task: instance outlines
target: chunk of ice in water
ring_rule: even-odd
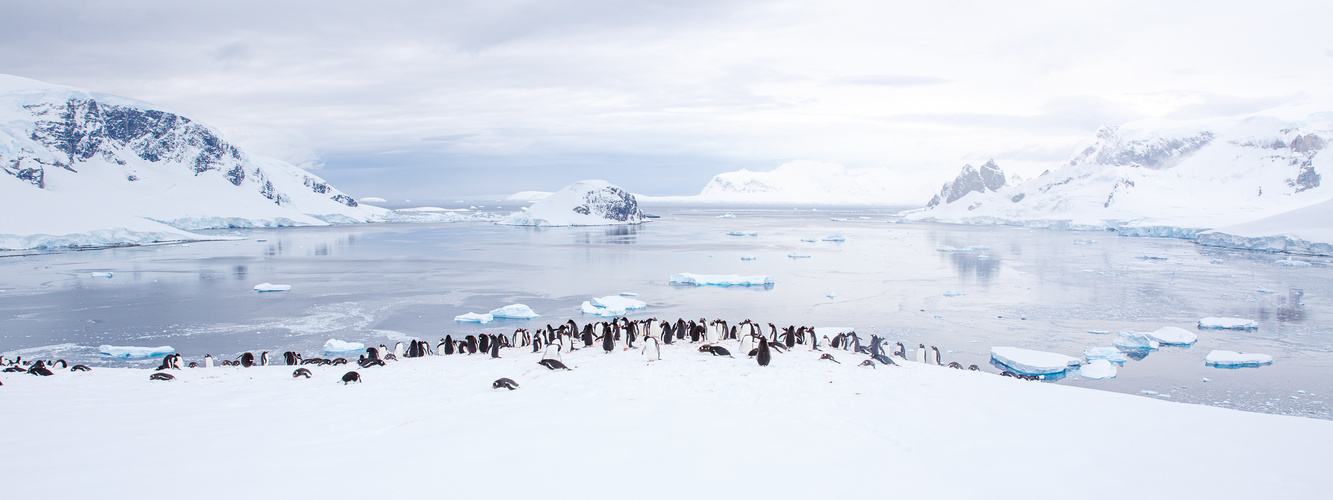
[[[334,339],[329,339],[324,345],[323,349],[325,353],[341,353],[361,351],[365,349],[365,344],[358,342],[351,342]]]
[[[816,238],[802,238],[801,241],[804,242],[817,242],[820,241]]]
[[[823,238],[823,241],[832,242],[841,242],[845,241],[845,237],[840,234],[836,234]]]
[[[642,309],[647,306],[646,302],[622,296],[606,296],[594,298],[584,302],[581,307],[581,312],[585,314],[597,315],[604,317],[615,317],[624,316],[628,311]]]
[[[95,272],[91,273],[91,277],[98,278],[109,278],[113,277],[113,272]]]
[[[492,310],[489,314],[495,319],[530,319],[540,317],[530,307],[523,304],[513,304]]]
[[[726,233],[726,235],[733,236],[757,236],[757,232],[751,232],[734,231]]]
[[[1115,378],[1117,371],[1116,365],[1109,361],[1104,359],[1097,359],[1091,361],[1087,364],[1080,367],[1079,371],[1079,375],[1086,379],[1102,379]]]
[[[1276,262],[1285,267],[1307,267],[1311,266],[1310,262],[1295,260],[1290,259],[1292,258],[1287,258]]]
[[[837,294],[833,292],[828,292],[826,295],[827,298],[833,299],[837,297]]]
[[[1038,375],[1060,373],[1071,367],[1080,365],[1080,361],[1076,358],[1061,354],[1010,347],[991,347],[991,358],[1020,373],[1032,375]]]
[[[1198,329],[1215,329],[1238,330],[1257,330],[1257,324],[1255,321],[1241,318],[1219,317],[1207,317],[1198,320]]]
[[[483,323],[481,324],[492,322],[495,318],[490,314],[483,314],[470,312],[454,317],[455,322],[474,323]]]
[[[672,274],[669,280],[671,284],[678,284],[704,286],[762,286],[775,284],[773,277],[761,275],[750,276],[732,275],[708,275],[689,273]]]
[[[741,260],[746,261],[751,261],[756,260],[756,257],[752,255],[746,255],[741,257]]]
[[[1123,331],[1118,333],[1112,344],[1117,347],[1126,349],[1139,350],[1146,350],[1157,349],[1161,346],[1159,342],[1149,337],[1146,333],[1140,332],[1125,332]]]
[[[967,294],[963,292],[951,291],[946,291],[942,294],[946,297],[950,297],[963,296]]]
[[[955,253],[965,253],[973,251],[971,248],[958,248],[950,246],[946,246],[937,249],[938,252]]]
[[[1206,365],[1225,368],[1232,367],[1244,367],[1268,365],[1274,361],[1271,355],[1252,353],[1244,353],[1220,350],[1213,350],[1205,357]]]
[[[1124,363],[1128,361],[1123,353],[1114,347],[1094,347],[1084,350],[1084,356],[1088,361],[1101,360],[1118,363]]]
[[[793,253],[787,255],[788,257],[793,258],[810,258],[811,256],[812,255],[805,254],[801,254],[793,252]]]
[[[275,284],[265,282],[254,286],[254,290],[258,292],[273,292],[288,291],[291,289],[291,285]]]
[[[1197,335],[1181,328],[1168,326],[1159,329],[1153,332],[1144,333],[1150,338],[1157,341],[1161,344],[1172,345],[1190,345],[1197,341]]]
[[[120,346],[100,345],[98,351],[104,355],[122,359],[140,359],[165,356],[176,353],[174,348],[169,346],[148,347]]]

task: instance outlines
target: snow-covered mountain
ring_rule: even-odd
[[[908,215],[908,219],[946,222],[1025,225],[1038,227],[1113,228],[1130,234],[1190,237],[1202,230],[1235,224],[1289,211],[1333,198],[1333,189],[1322,182],[1322,174],[1333,170],[1333,158],[1322,152],[1333,135],[1333,115],[1322,114],[1297,122],[1258,117],[1228,123],[1148,121],[1101,129],[1094,140],[1061,166],[1025,182],[980,190],[972,178],[960,189],[946,185],[946,191],[925,210]],[[957,186],[964,176],[971,177],[965,167],[964,175],[950,184]]]
[[[923,192],[929,192],[932,182],[927,177],[881,168],[852,169],[839,164],[799,160],[785,163],[773,170],[762,172],[742,170],[719,174],[712,178],[697,196],[645,197],[645,201],[727,203],[776,203],[854,205],[911,205]]]
[[[529,207],[501,219],[497,224],[531,226],[574,226],[638,224],[646,218],[639,208],[635,196],[621,188],[602,180],[584,180],[565,187],[539,200]]]
[[[1006,185],[1006,179],[1003,171],[995,164],[993,160],[989,160],[979,169],[969,164],[964,166],[958,176],[952,181],[945,183],[939,194],[935,195],[927,204],[928,209],[944,203],[952,203],[972,192],[977,192],[981,193],[994,192]]]
[[[10,214],[25,214],[0,221],[0,248],[16,248],[114,245],[198,238],[186,231],[209,228],[317,225],[378,220],[389,212],[361,205],[317,176],[280,160],[249,155],[225,140],[217,131],[186,116],[141,101],[0,74],[0,207]]]

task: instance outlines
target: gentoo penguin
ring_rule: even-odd
[[[613,336],[609,333],[604,335],[602,340],[605,353],[610,353],[614,350],[615,344],[615,340]]]
[[[964,369],[962,365],[959,363],[955,361],[956,362],[950,362],[947,366],[950,368],[958,369],[960,370]]]
[[[302,376],[308,379],[312,376],[311,372],[306,368],[297,368],[293,373],[293,378],[302,377]]]
[[[895,344],[897,348],[892,354],[906,360],[905,347],[901,342],[896,342]]]
[[[927,350],[924,344],[920,344],[916,352],[916,361],[922,363],[927,363]]]
[[[546,367],[551,370],[569,370],[569,368],[560,361],[553,359],[544,359],[539,361],[539,364]]]
[[[542,359],[553,359],[558,361],[562,361],[561,350],[558,344],[549,344],[543,353]]]
[[[393,351],[396,357],[401,358],[404,356],[405,352],[403,343],[400,341],[395,344]]]
[[[170,381],[176,379],[172,374],[157,372],[159,373],[154,373],[150,376],[150,380]]]
[[[507,378],[501,378],[494,381],[492,387],[494,389],[504,388],[512,391],[520,386],[517,383],[511,379]]]
[[[45,366],[44,361],[39,360],[29,368],[27,372],[30,374],[40,376],[48,376],[53,375],[53,372]]]
[[[875,363],[872,359],[868,359],[863,361],[857,366],[868,366],[873,368],[877,368]]]
[[[834,363],[841,364],[830,354],[826,353],[821,355],[820,360],[826,360],[833,361]]]
[[[498,359],[499,355],[500,343],[496,341],[491,342],[490,357],[494,359]]]
[[[977,365],[973,364],[967,368],[967,370],[972,371],[980,371],[980,369]]]
[[[70,368],[70,372],[90,371],[92,369],[86,365],[78,364]]]
[[[299,365],[301,360],[300,356],[293,351],[287,351],[283,354],[285,363],[289,366],[295,365]]]
[[[758,351],[756,355],[757,361],[760,366],[767,366],[771,360],[771,355],[767,339],[761,337],[759,343]]]
[[[753,347],[753,335],[749,333],[741,336],[739,345],[738,352],[744,353],[748,353]]]
[[[941,365],[941,356],[940,352],[937,347],[931,346],[930,348],[932,352],[931,360],[930,363],[936,365]]]
[[[239,357],[239,361],[242,366],[247,368],[252,366],[255,364],[254,355],[249,352],[245,352]]]
[[[890,357],[881,354],[876,356],[872,356],[872,359],[881,363],[885,365],[897,365]]]
[[[442,339],[437,346],[437,354],[442,356],[448,354],[452,354],[452,341],[446,339]]]
[[[209,354],[204,355],[204,368],[214,368],[214,358]]]
[[[656,338],[649,336],[644,339],[644,346],[641,353],[644,354],[650,362],[653,361],[660,360],[660,347]]]
[[[465,337],[467,344],[468,355],[475,354],[478,350],[478,338],[473,335],[469,335]]]
[[[60,369],[64,369],[68,367],[68,365],[66,361],[62,359],[59,359],[52,363],[48,366],[54,367]]]
[[[483,334],[478,336],[478,348],[481,352],[485,353],[489,353],[491,340],[489,335]]]
[[[341,381],[346,385],[352,382],[361,382],[361,378],[358,372],[354,371],[349,371],[341,377]]]
[[[326,363],[335,366],[342,365],[348,363],[347,359],[340,357]],[[326,360],[320,360],[323,361],[328,361]]]
[[[266,366],[270,363],[268,363],[269,359],[268,354],[269,351],[262,351],[260,358],[260,365],[262,366]]]

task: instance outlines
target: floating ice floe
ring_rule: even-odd
[[[122,359],[142,359],[170,355],[175,353],[175,348],[168,346],[148,347],[120,346],[100,345],[98,351],[104,355]]]
[[[967,294],[963,292],[951,291],[946,291],[942,294],[946,297],[950,297],[963,296]]]
[[[91,277],[98,278],[109,278],[113,277],[113,272],[95,272],[91,273]]]
[[[1140,332],[1127,332],[1123,331],[1118,333],[1112,344],[1117,347],[1125,349],[1138,350],[1147,350],[1158,349],[1161,343],[1149,337],[1146,333]]]
[[[1258,366],[1271,364],[1273,360],[1271,355],[1252,353],[1242,353],[1230,351],[1214,350],[1209,353],[1206,357],[1206,364],[1210,366],[1223,367],[1237,367]]]
[[[1073,245],[1089,245],[1098,243],[1094,240],[1086,239],[1077,239],[1073,241]]]
[[[756,257],[752,255],[746,255],[741,257],[741,260],[746,261],[751,261],[756,260]]]
[[[669,283],[676,284],[703,286],[763,286],[775,284],[773,277],[761,275],[750,276],[732,275],[705,275],[689,273],[679,273],[671,275]]]
[[[1221,259],[1212,258],[1210,261],[1211,264],[1222,264],[1225,262]]]
[[[833,292],[828,292],[826,295],[827,298],[834,299],[837,297],[837,294]]]
[[[1144,332],[1148,337],[1159,342],[1160,344],[1171,345],[1190,345],[1197,341],[1197,335],[1181,328],[1168,326],[1159,329],[1153,332]]]
[[[365,344],[358,342],[351,342],[334,339],[330,339],[324,344],[323,351],[326,353],[341,353],[361,351],[365,349]]]
[[[716,218],[729,219],[734,219],[735,215],[731,213],[728,213],[717,216]]]
[[[634,297],[639,295],[638,293],[632,292],[622,292],[617,295],[619,295],[623,297]]]
[[[1095,347],[1084,350],[1084,356],[1088,361],[1101,360],[1117,363],[1124,363],[1128,360],[1120,350],[1114,347]]]
[[[823,238],[823,241],[832,242],[841,242],[845,241],[845,237],[840,234],[836,234]]]
[[[1207,317],[1199,320],[1198,325],[1198,329],[1213,329],[1236,330],[1255,330],[1259,327],[1255,321],[1241,318],[1219,317]]]
[[[788,257],[793,258],[811,258],[811,255],[807,254],[801,254],[793,252],[793,253],[787,255]]]
[[[1141,255],[1134,258],[1145,260],[1168,260],[1168,258],[1166,257],[1150,255]]]
[[[801,241],[804,242],[817,242],[820,241],[816,238],[802,238]]]
[[[628,311],[642,309],[647,306],[646,302],[622,296],[607,296],[603,297],[598,297],[582,303],[581,310],[583,314],[595,315],[605,317],[615,317],[624,316]]]
[[[1312,265],[1309,262],[1296,260],[1292,260],[1290,257],[1286,259],[1277,261],[1277,263],[1285,267],[1307,267]]]
[[[494,317],[490,314],[470,313],[472,312],[454,317],[455,322],[480,323],[488,323],[493,321]]]
[[[1105,379],[1114,378],[1117,374],[1117,366],[1108,360],[1102,359],[1096,359],[1079,368],[1079,375],[1086,379]]]
[[[489,314],[495,319],[530,319],[540,317],[530,307],[523,304],[513,304],[492,310]]]
[[[938,252],[955,253],[965,253],[973,251],[969,248],[957,248],[950,246],[946,246],[937,249]]]
[[[749,232],[734,231],[726,233],[726,235],[733,236],[757,236],[757,232]]]
[[[291,289],[291,285],[275,284],[265,282],[255,286],[254,290],[258,292],[271,292],[288,291]]]
[[[1010,368],[1016,372],[1032,375],[1039,375],[1059,373],[1066,371],[1070,367],[1080,366],[1079,359],[1061,354],[1010,347],[992,347],[991,352],[992,359]]]

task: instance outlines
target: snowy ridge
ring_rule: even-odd
[[[514,213],[499,220],[496,224],[526,226],[582,226],[628,224],[640,224],[645,218],[634,195],[619,187],[602,180],[586,180],[574,183],[536,202],[526,210]]]
[[[264,227],[373,221],[388,213],[382,209],[362,206],[315,175],[276,159],[247,155],[212,128],[177,113],[136,100],[0,74],[0,196],[6,200],[4,208],[27,208],[18,212],[40,216],[7,219],[0,228],[7,249],[33,248],[34,244],[98,246],[198,239],[186,231],[210,228]],[[92,233],[112,229],[110,239]],[[55,235],[59,238],[30,238],[35,235]],[[96,220],[82,220],[91,214]]]
[[[931,180],[921,174],[905,173],[882,168],[849,168],[838,164],[798,160],[785,163],[770,171],[758,171],[742,170],[717,174],[696,196],[644,197],[646,201],[717,203],[777,203],[845,205],[911,205],[921,193],[930,191]]]

